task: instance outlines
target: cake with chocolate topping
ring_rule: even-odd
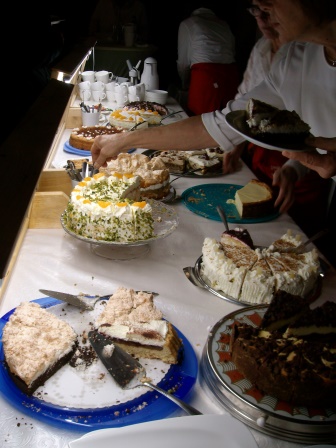
[[[252,384],[265,393],[278,399],[300,406],[316,407],[317,408],[334,406],[336,393],[336,342],[335,333],[336,329],[335,318],[336,303],[328,302],[322,306],[312,310],[306,307],[304,313],[297,318],[297,307],[288,310],[290,299],[289,295],[280,295],[277,300],[276,308],[279,312],[279,303],[289,312],[281,313],[277,324],[277,317],[272,313],[272,326],[275,330],[269,330],[259,327],[255,328],[245,323],[234,323],[230,344],[232,360],[238,369]],[[288,318],[290,323],[286,331],[280,331]],[[263,326],[270,328],[270,324],[265,325],[265,321],[269,321],[270,316],[263,321]],[[290,328],[297,330],[296,334],[289,332]],[[292,297],[294,304],[297,297]],[[318,328],[323,329],[320,334]],[[322,332],[324,337],[319,337]]]
[[[101,334],[110,339],[112,343],[118,345],[129,353],[137,357],[159,359],[166,363],[175,364],[178,362],[178,355],[182,342],[171,323],[164,319],[162,312],[154,305],[153,295],[142,291],[136,292],[132,289],[128,289],[124,287],[119,287],[113,295],[109,299],[104,310],[96,319],[95,326]]]
[[[109,127],[105,126],[100,126],[83,126],[75,128],[72,131],[69,138],[69,144],[74,148],[82,150],[90,151],[92,147],[95,137],[102,135],[109,135],[126,131],[121,127],[117,127],[113,126]]]
[[[71,326],[43,308],[38,304],[34,302],[22,302],[15,310],[4,327],[2,339],[6,366],[13,381],[22,391],[28,395],[32,395],[38,387],[42,385],[58,370],[69,361],[76,350],[77,346],[77,335]]]

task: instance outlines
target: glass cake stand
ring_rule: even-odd
[[[178,216],[174,208],[159,201],[149,200],[148,201],[152,208],[152,213],[154,221],[154,236],[150,239],[127,242],[122,242],[98,240],[81,236],[72,231],[67,227],[66,216],[66,211],[63,212],[61,216],[61,223],[64,230],[70,235],[79,240],[90,244],[90,249],[93,254],[112,260],[128,260],[143,257],[150,251],[150,243],[166,237],[172,233],[177,227],[179,223]]]

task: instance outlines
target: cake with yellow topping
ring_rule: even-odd
[[[140,200],[140,177],[133,174],[123,174],[115,172],[108,176],[103,173],[98,173],[91,177],[87,177],[75,187],[71,193],[70,200],[64,214],[64,223],[69,230],[80,236],[96,240],[119,242],[129,242],[149,239],[154,236],[153,218],[151,205],[145,201]]]
[[[109,119],[110,125],[130,129],[136,125],[140,128],[145,127],[149,125],[160,125],[161,121],[163,117],[166,113],[164,109],[161,109],[165,106],[158,105],[160,108],[156,107],[156,103],[146,102],[141,102],[137,103],[131,103],[121,108],[116,109],[110,114]]]

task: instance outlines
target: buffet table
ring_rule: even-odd
[[[183,267],[193,266],[200,255],[205,237],[219,238],[224,229],[222,222],[205,218],[188,210],[182,201],[176,201],[170,205],[175,208],[179,217],[179,226],[171,235],[151,243],[149,253],[144,257],[121,261],[101,257],[91,252],[90,245],[74,238],[61,229],[28,229],[23,240],[22,246],[0,305],[1,317],[24,301],[30,301],[44,297],[38,290],[42,288],[78,294],[80,292],[102,295],[113,292],[119,285],[140,290],[150,290],[160,293],[155,299],[157,305],[163,312],[165,317],[184,334],[192,346],[199,362],[212,326],[224,316],[240,308],[237,304],[222,299],[201,288],[195,286],[184,276]],[[43,447],[66,448],[68,442],[80,437],[84,432],[51,425],[20,411],[0,395],[0,446],[11,448],[18,447]],[[252,235],[255,245],[268,245],[288,230],[301,231],[285,213],[272,221],[244,225]],[[178,195],[188,188],[200,184],[224,183],[244,185],[254,176],[244,164],[238,172],[224,176],[199,179],[194,177],[186,177],[176,180],[173,184]],[[226,414],[227,412],[203,386],[198,378],[195,386],[187,400],[204,414]],[[250,430],[259,447],[295,448],[303,445],[274,438],[254,429]],[[336,285],[336,274],[331,269],[324,279],[319,303],[331,298]],[[54,158],[55,168],[59,168],[69,155],[62,153],[62,145],[67,137],[66,133]],[[177,409],[170,417],[185,415],[182,410]],[[138,148],[136,152],[144,152]]]

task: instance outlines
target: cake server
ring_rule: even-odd
[[[86,294],[80,293],[82,294],[75,295],[67,293],[43,289],[39,289],[40,292],[48,296],[68,303],[71,305],[87,310],[93,310],[95,305],[97,301],[102,300],[108,300],[113,294],[113,293],[106,295],[102,296],[96,295],[94,296]],[[148,293],[154,296],[159,294],[154,292],[148,291],[142,291]]]
[[[88,332],[88,337],[91,344],[103,364],[119,386],[123,389],[131,389],[136,387],[145,386],[150,388],[163,395],[180,407],[189,415],[201,415],[202,413],[185,402],[151,382],[146,377],[146,371],[142,364],[120,347],[112,343],[100,333],[96,330]]]

